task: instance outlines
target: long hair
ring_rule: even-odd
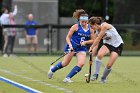
[[[79,20],[80,16],[83,15],[87,15],[88,17],[88,14],[84,11],[86,10],[81,9],[77,9],[77,11],[76,9],[74,13],[73,11],[73,18],[76,18],[74,19]]]
[[[102,17],[91,17],[88,21],[89,24],[94,25],[95,23],[99,25],[101,25],[102,21],[103,23],[104,21]]]

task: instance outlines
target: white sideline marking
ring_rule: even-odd
[[[57,89],[61,91],[63,91],[67,93],[73,93],[73,91],[60,87],[55,85],[49,84],[49,83],[38,80],[36,80],[32,78],[21,75],[17,74],[14,73],[4,69],[0,69],[0,71],[4,72],[11,75],[20,77],[21,78],[29,80],[37,83],[40,84],[51,87]]]
[[[27,86],[19,83],[11,80],[4,77],[0,76],[0,80],[7,83],[22,89],[23,90],[24,90],[30,93],[42,93],[42,92]]]

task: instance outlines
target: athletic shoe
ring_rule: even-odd
[[[10,57],[18,57],[14,54],[10,54]]]
[[[97,80],[98,78],[98,74],[94,74],[92,78],[90,79],[93,81]]]
[[[4,54],[3,57],[8,57],[8,55],[6,54]]]
[[[100,80],[101,83],[106,83],[107,79],[106,81],[106,78],[101,78],[101,82]]]
[[[66,78],[62,81],[65,83],[72,83],[73,81],[72,82],[70,78]]]
[[[49,71],[48,74],[48,78],[51,79],[53,75],[54,71],[53,73],[51,70],[54,66],[51,66]]]

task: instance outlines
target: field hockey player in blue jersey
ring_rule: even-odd
[[[78,22],[71,27],[66,37],[66,43],[67,43],[64,50],[65,52],[66,53],[67,53],[64,57],[63,61],[58,63],[54,66],[51,66],[49,71],[48,74],[48,78],[51,79],[54,73],[58,70],[62,68],[67,66],[70,62],[73,56],[76,55],[77,59],[77,63],[70,72],[65,78],[63,81],[63,82],[68,83],[72,83],[71,78],[75,75],[81,70],[85,63],[86,55],[87,48],[86,47],[87,44],[92,44],[94,40],[94,33],[92,29],[90,29],[90,26],[88,24],[88,14],[82,9],[78,9],[80,10],[76,10],[73,14],[73,16]]]

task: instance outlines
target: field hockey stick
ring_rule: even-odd
[[[75,49],[74,47],[74,50],[72,50],[69,52],[65,53],[58,58],[54,61],[50,64],[52,65],[60,59],[69,53],[72,52],[77,48],[81,46],[82,45],[78,45]]]
[[[86,82],[89,83],[90,81],[91,73],[92,61],[92,54],[90,54],[89,65],[89,73],[87,77],[86,78]]]
[[[56,62],[63,57],[69,53],[65,53],[62,55],[54,61],[50,64],[52,65]]]

